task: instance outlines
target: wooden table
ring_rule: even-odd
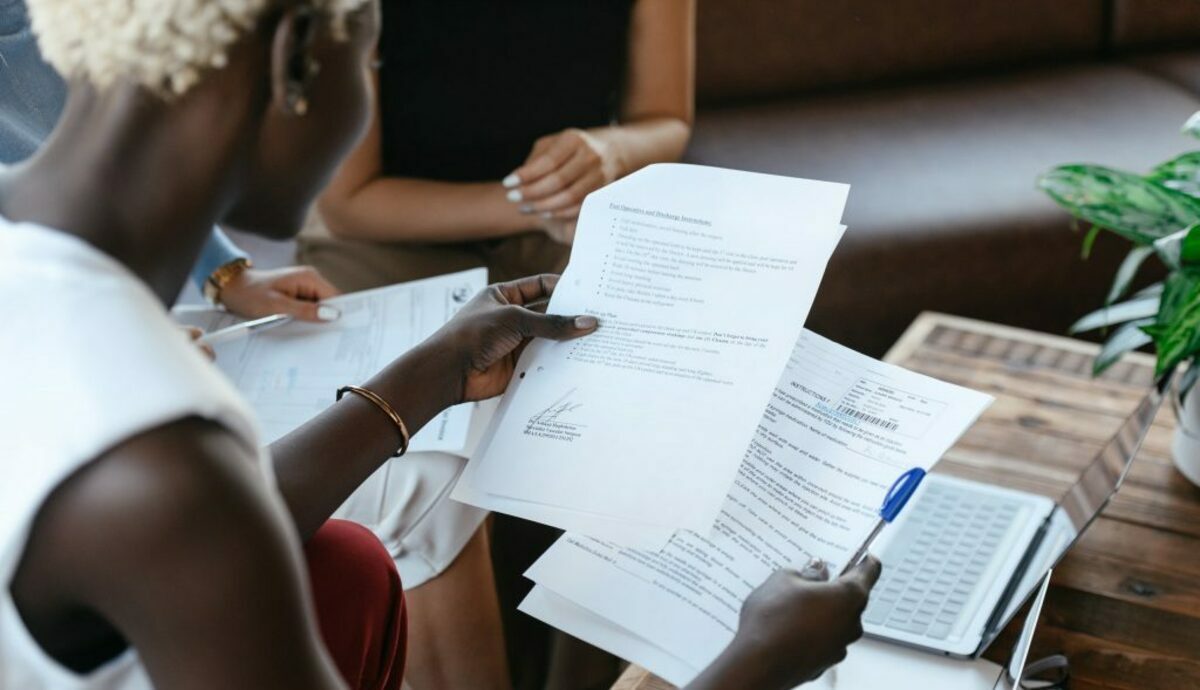
[[[1200,688],[1200,492],[1172,467],[1169,451],[1175,415],[1164,405],[1120,493],[1057,569],[1033,646],[1031,658],[1061,651],[1072,663],[1071,690],[1103,688],[1178,690]],[[1136,404],[1151,381],[1153,360],[1142,354],[1128,356],[1098,379],[1091,378],[1091,363],[1097,347],[1088,343],[928,312],[917,319],[885,358],[891,363],[994,395],[997,401],[936,466],[937,471],[1059,498]],[[614,690],[666,690],[673,687],[634,665],[613,685]],[[1011,647],[1015,623],[984,656],[1002,663]]]

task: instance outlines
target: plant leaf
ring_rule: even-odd
[[[1093,375],[1099,375],[1126,353],[1141,347],[1151,342],[1152,338],[1141,329],[1154,323],[1152,317],[1127,323],[1116,330],[1103,345],[1093,364]]]
[[[1159,312],[1159,298],[1154,296],[1149,298],[1133,300],[1119,304],[1109,306],[1088,314],[1071,326],[1070,333],[1076,333],[1084,332],[1133,320],[1153,317]]]
[[[1183,154],[1156,167],[1146,178],[1151,181],[1171,189],[1196,197],[1200,196],[1200,152],[1192,152]]]
[[[1111,304],[1115,302],[1126,294],[1133,279],[1146,258],[1154,253],[1154,248],[1145,246],[1135,246],[1127,255],[1119,267],[1115,275],[1113,284],[1106,299],[1106,304]]]
[[[1156,378],[1169,371],[1186,359],[1200,352],[1200,279],[1185,272],[1173,272],[1167,278],[1158,313],[1152,325],[1144,326],[1142,330],[1153,338],[1157,351]]]
[[[1182,129],[1183,132],[1197,138],[1200,138],[1200,110],[1189,117]]]
[[[1150,285],[1136,292],[1132,297],[1136,298],[1154,296],[1161,296],[1164,290],[1164,283],[1161,281]]]
[[[1086,260],[1089,258],[1096,239],[1103,230],[1099,225],[1092,225],[1085,236],[1081,248],[1081,259]]]
[[[1145,245],[1200,221],[1200,200],[1150,181],[1138,175],[1096,165],[1066,165],[1054,169],[1039,178],[1037,186],[1074,216],[1105,228],[1138,244]]]
[[[1188,228],[1159,239],[1154,242],[1153,247],[1163,262],[1173,271],[1200,266],[1200,224],[1191,224]]]

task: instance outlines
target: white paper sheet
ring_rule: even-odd
[[[481,268],[336,297],[326,301],[343,312],[339,320],[324,324],[293,322],[215,345],[216,363],[248,400],[256,413],[266,443],[270,443],[317,415],[335,401],[336,390],[344,385],[361,383],[440,328],[462,305],[487,285],[487,270]],[[410,452],[437,450],[463,455],[475,407],[468,403],[447,409],[411,439]],[[211,330],[236,323],[239,319],[219,310],[177,309],[173,314],[178,322]]]
[[[572,534],[562,537],[526,574],[537,583],[698,669],[706,666],[733,637],[743,599],[774,570],[784,566],[801,567],[813,556],[825,559],[837,573],[874,524],[877,509],[893,480],[909,467],[931,467],[991,401],[990,397],[870,359],[806,331],[799,340],[711,533],[678,532],[662,552],[639,551]]]
[[[603,325],[593,336],[566,343],[536,341],[524,354],[471,476],[477,492],[635,523],[703,529],[712,524],[746,445],[806,317],[827,262],[844,229],[839,224],[848,189],[845,185],[686,165],[654,165],[589,195],[583,206],[571,260],[548,308],[552,314],[595,314]]]
[[[877,690],[881,688],[933,690],[993,690],[1002,670],[999,665],[984,659],[966,660],[949,658],[874,639],[863,639],[850,647],[845,660],[813,682],[803,686],[803,690]]]
[[[517,609],[534,617],[596,647],[604,649],[623,659],[646,668],[655,668],[658,676],[679,686],[697,675],[701,669],[692,668],[687,663],[624,629],[554,593],[542,585],[535,585]]]
[[[667,544],[677,530],[657,525],[620,520],[607,516],[568,510],[554,506],[484,493],[475,489],[470,476],[477,464],[473,462],[467,465],[451,496],[455,500],[491,511],[514,515],[572,532],[585,534],[601,539],[640,549],[659,550]]]
[[[838,665],[836,672],[827,672],[818,679],[802,686],[806,690],[880,690],[880,678],[886,678],[888,688],[932,690],[992,690],[1001,670],[997,664],[983,659],[969,660],[952,659],[873,639],[862,639],[849,648],[847,658]],[[537,584],[520,606],[520,610],[595,646],[608,650],[621,658],[646,668],[656,668],[656,675],[680,687],[701,671],[643,639]]]

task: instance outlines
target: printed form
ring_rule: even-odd
[[[440,328],[458,309],[487,285],[487,270],[482,268],[339,296],[325,302],[341,310],[340,319],[329,323],[292,322],[214,345],[217,365],[254,408],[265,442],[270,443],[303,424],[334,403],[337,388],[362,382]],[[410,452],[437,450],[463,454],[476,406],[468,404],[449,408],[411,438]],[[242,320],[220,310],[182,310],[172,312],[177,321],[214,331]]]
[[[536,341],[525,351],[490,429],[453,496],[457,499],[564,528],[625,541],[654,532],[661,543],[678,527],[706,530],[712,525],[744,451],[805,320],[829,258],[845,228],[839,224],[849,187],[844,185],[696,166],[667,164],[651,166],[589,195],[583,206],[571,260],[548,307],[551,314],[595,314],[602,324],[595,334],[567,343]]]
[[[637,662],[681,686],[714,658],[735,635],[741,603],[771,572],[782,567],[802,568],[813,557],[829,561],[831,573],[838,573],[874,525],[882,499],[894,480],[909,467],[930,468],[991,402],[990,397],[863,356],[806,330],[799,338],[711,530],[677,532],[661,551],[639,550],[576,534],[564,535],[526,574],[539,585],[521,608],[563,630]]]

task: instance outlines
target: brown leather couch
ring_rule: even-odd
[[[1200,0],[745,0],[698,0],[698,119],[688,159],[698,163],[851,183],[846,219],[849,228],[828,269],[808,326],[847,345],[879,356],[921,310],[931,309],[1062,333],[1074,319],[1103,301],[1113,270],[1127,246],[1116,238],[1101,237],[1089,262],[1080,261],[1081,234],[1034,186],[1036,175],[1061,162],[1098,162],[1138,171],[1200,144],[1179,134],[1180,125],[1200,106]]]
[[[932,309],[1059,333],[1103,300],[1111,276],[1127,245],[1113,237],[1101,237],[1089,262],[1080,261],[1081,232],[1072,232],[1068,217],[1034,188],[1036,175],[1061,162],[1098,162],[1139,171],[1199,144],[1178,134],[1182,122],[1200,107],[1200,0],[698,0],[698,117],[688,160],[710,165],[847,182],[853,185],[845,218],[849,228],[827,271],[808,326],[849,346],[880,356],[921,310]],[[263,265],[289,262],[292,249],[240,236]]]

